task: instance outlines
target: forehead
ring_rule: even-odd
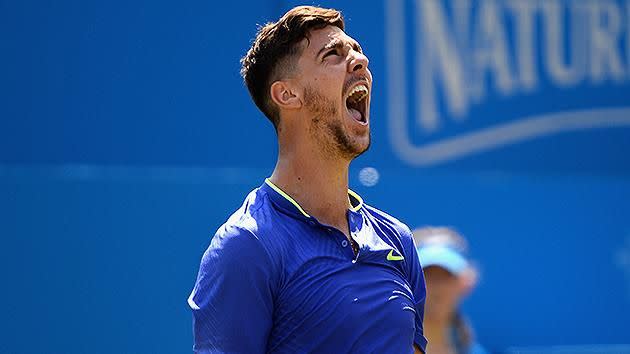
[[[306,46],[304,53],[308,53],[313,55],[317,54],[320,49],[332,42],[340,42],[344,44],[352,44],[350,45],[358,44],[356,40],[346,34],[344,31],[337,27],[333,26],[327,26],[321,29],[312,30],[308,36],[308,40],[304,39]]]
[[[457,277],[444,268],[440,266],[434,265],[430,265],[428,266],[423,268],[425,275],[434,280],[456,279]]]

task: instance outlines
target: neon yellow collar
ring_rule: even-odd
[[[286,199],[291,203],[305,216],[309,218],[312,217],[307,213],[306,213],[302,207],[290,196],[270,181],[270,179],[266,177],[265,181],[268,185]],[[363,203],[363,199],[355,192],[349,189],[348,190],[349,203],[350,205],[349,210],[356,212],[362,207]],[[352,206],[352,202],[353,198],[357,204],[356,206]]]

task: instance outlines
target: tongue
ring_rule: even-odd
[[[354,119],[358,121],[362,121],[362,116],[360,112],[357,109],[353,108],[349,108],[349,111],[351,115],[352,115]]]

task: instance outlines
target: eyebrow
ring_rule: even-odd
[[[345,43],[344,42],[344,41],[338,38],[334,38],[324,46],[318,51],[317,56],[318,57],[325,51],[331,49],[338,48],[336,49],[343,47]],[[360,45],[356,41],[352,40],[348,41],[348,43],[350,43],[355,51],[362,53],[362,49]]]

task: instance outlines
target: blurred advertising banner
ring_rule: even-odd
[[[630,173],[628,154],[630,131],[630,0],[601,0],[583,1],[551,0],[454,0],[450,1],[434,0],[412,1],[390,0],[385,2],[385,45],[388,76],[387,108],[388,134],[396,156],[410,166],[433,166],[477,156],[492,157],[494,167],[510,167],[510,161],[535,157],[548,161],[531,163],[533,167],[580,169],[585,168]],[[527,150],[505,148],[536,140],[544,144],[529,144]],[[552,146],[547,140],[559,137]]]

